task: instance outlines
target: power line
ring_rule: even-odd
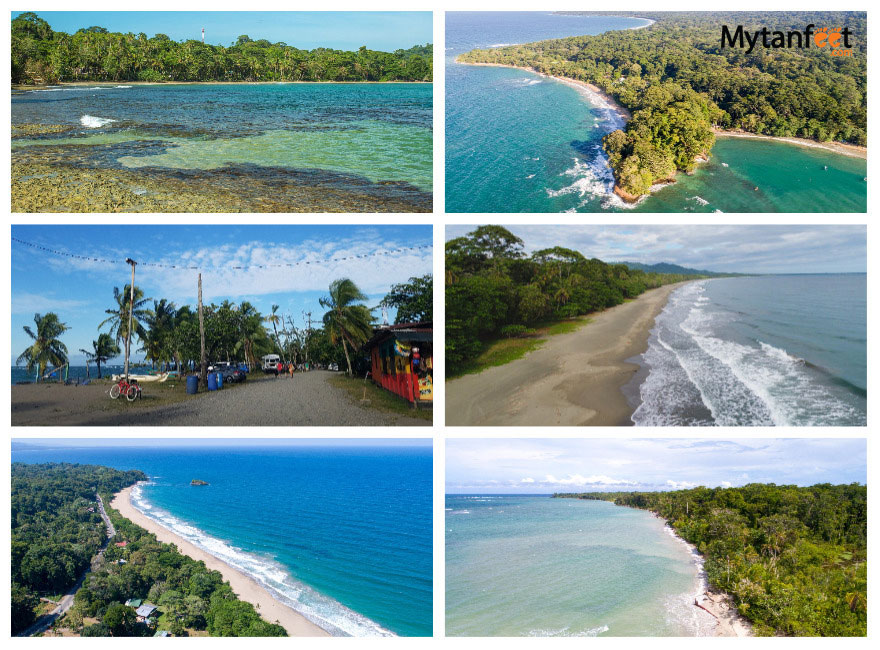
[[[419,245],[415,246],[402,247],[358,255],[352,255],[322,260],[293,262],[270,264],[257,264],[226,266],[222,268],[235,270],[281,268],[291,268],[301,266],[316,266],[333,263],[384,256],[389,256],[410,251],[429,250],[433,249],[433,245]],[[53,255],[92,262],[110,264],[128,264],[127,257],[116,259],[97,257],[72,253],[58,250],[12,237],[12,241]],[[138,262],[138,265],[147,267],[192,270],[206,270],[202,267],[183,264],[171,264],[156,262]]]

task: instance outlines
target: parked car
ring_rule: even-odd
[[[228,363],[218,363],[208,367],[209,372],[216,372],[220,373],[225,383],[239,383],[243,381],[247,378],[247,374],[238,368],[236,365]]]
[[[330,363],[327,370],[336,372],[339,370],[338,365],[337,363]]]

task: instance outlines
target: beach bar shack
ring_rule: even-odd
[[[432,322],[423,322],[392,325],[378,328],[365,346],[371,360],[371,375],[373,382],[410,402],[416,407],[432,406],[433,398],[433,349]]]

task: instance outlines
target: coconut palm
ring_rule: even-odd
[[[50,312],[44,315],[38,313],[34,314],[35,332],[28,326],[24,326],[23,330],[34,342],[17,358],[16,363],[27,362],[27,370],[30,374],[37,367],[41,378],[50,362],[55,369],[67,362],[67,347],[57,338],[70,328],[65,324],[61,322],[57,314]]]
[[[329,295],[318,300],[321,306],[330,309],[323,315],[323,323],[332,343],[337,344],[341,339],[348,369],[348,375],[352,376],[352,368],[348,350],[348,344],[355,350],[368,340],[372,333],[372,324],[373,318],[369,309],[364,305],[355,303],[367,299],[353,281],[347,278],[333,281],[329,288]]]
[[[282,317],[276,313],[280,306],[274,303],[271,308],[272,309],[272,313],[264,318],[265,321],[271,323],[273,327],[275,344],[276,348],[281,348],[278,336],[277,324],[282,321]],[[283,355],[284,350],[281,350]]]
[[[102,378],[101,371],[101,364],[117,356],[121,353],[120,347],[115,343],[110,335],[106,333],[101,333],[96,341],[92,342],[93,348],[91,351],[84,349],[79,350],[86,355],[87,361],[93,361],[97,364],[98,378]]]
[[[109,323],[110,329],[109,333],[118,345],[128,337],[129,314],[131,299],[131,285],[125,285],[121,291],[118,287],[114,287],[113,294],[116,305],[112,308],[104,311],[110,316],[98,325],[99,330]],[[144,340],[147,332],[141,322],[147,317],[149,312],[144,307],[150,299],[144,297],[143,291],[135,285],[131,324],[133,332],[140,340]]]
[[[170,361],[171,351],[168,342],[168,337],[174,326],[176,310],[175,304],[164,298],[158,301],[153,300],[153,309],[147,311],[144,317],[144,322],[149,328],[143,341],[142,349],[145,353],[146,358],[150,360],[153,368],[157,362]]]

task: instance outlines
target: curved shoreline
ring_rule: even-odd
[[[478,374],[466,375],[447,382],[446,424],[452,426],[632,426],[633,408],[624,390],[641,367],[629,360],[645,352],[656,317],[665,306],[671,293],[685,283],[675,283],[647,291],[633,300],[590,315],[591,322],[575,331],[550,337],[543,346],[508,364],[489,368]]]
[[[270,592],[253,579],[191,543],[142,513],[131,504],[130,495],[134,485],[115,494],[110,505],[124,517],[156,536],[160,542],[174,544],[180,552],[196,560],[204,562],[207,568],[220,572],[240,599],[253,604],[261,616],[268,621],[282,625],[290,637],[328,637],[332,635],[300,613],[275,599]]]
[[[867,160],[867,147],[838,142],[821,142],[805,138],[778,136],[770,136],[735,130],[714,129],[713,131],[716,137],[731,137],[775,141],[794,145],[820,149],[849,157],[861,158]]]

